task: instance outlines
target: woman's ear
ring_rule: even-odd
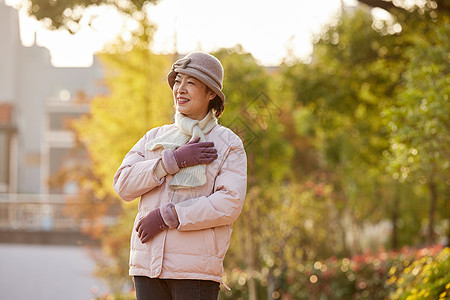
[[[212,101],[217,96],[216,93],[215,93],[211,90],[209,90],[209,101]]]

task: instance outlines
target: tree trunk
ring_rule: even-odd
[[[445,207],[447,223],[447,238],[446,245],[443,246],[450,247],[450,198],[449,200],[450,194],[450,186],[448,185],[446,185],[446,196],[445,201],[446,205]]]
[[[252,275],[255,269],[255,259],[254,234],[253,221],[254,219],[252,214],[253,210],[248,211],[248,221],[247,244],[247,270],[249,276],[248,279],[248,290],[249,300],[257,300],[257,288],[255,280]]]
[[[266,299],[269,300],[273,300],[273,293],[275,292],[276,288],[276,281],[274,277],[269,274],[268,277],[268,281],[267,294]]]
[[[399,245],[398,244],[398,223],[399,215],[400,199],[399,192],[397,191],[394,197],[393,209],[392,214],[392,227],[393,225],[392,232],[392,246],[393,250],[394,250],[398,249]]]
[[[434,229],[435,217],[436,208],[438,199],[437,185],[436,184],[433,177],[432,177],[428,184],[429,189],[430,193],[430,200],[429,219],[428,230],[427,243],[430,244],[434,244],[435,242],[435,233]]]

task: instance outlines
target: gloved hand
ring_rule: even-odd
[[[161,215],[160,209],[158,208],[149,213],[139,221],[135,229],[142,243],[146,243],[160,232],[168,228],[167,224],[164,221]]]
[[[206,164],[210,163],[218,158],[217,151],[214,147],[214,142],[199,142],[200,138],[199,137],[180,147],[176,150],[174,152],[175,159],[179,168],[192,166],[200,164]]]
[[[174,174],[178,172],[180,168],[192,166],[200,164],[207,164],[213,161],[218,158],[217,151],[214,147],[214,143],[210,142],[199,142],[200,138],[199,137],[182,146],[175,150],[167,149],[163,150],[162,153],[163,169],[169,174]]]

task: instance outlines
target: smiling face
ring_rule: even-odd
[[[175,81],[173,87],[173,92],[174,102],[177,110],[191,119],[200,120],[204,118],[208,112],[209,102],[217,95],[212,91],[202,82],[194,77],[178,73],[175,78]]]

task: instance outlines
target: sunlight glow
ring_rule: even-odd
[[[312,35],[320,32],[322,26],[338,15],[341,5],[341,0],[300,1],[280,0],[276,2],[265,0],[250,0],[246,1],[234,0],[225,1],[215,0],[194,0],[190,1],[174,0],[160,0],[157,5],[147,5],[147,12],[158,28],[155,34],[152,49],[157,53],[173,53],[176,49],[180,54],[196,50],[213,51],[223,47],[232,47],[239,44],[250,53],[263,65],[277,65],[285,58],[290,55],[307,61],[312,52]],[[106,43],[112,42],[119,34],[126,38],[126,28],[133,27],[133,23],[126,20],[111,7],[103,6],[90,8],[84,12],[80,29],[74,36],[65,31],[48,31],[37,21],[27,16],[24,10],[20,10],[20,26],[21,38],[24,45],[31,46],[35,43],[50,48],[53,66],[89,66],[92,62],[92,55],[102,49]],[[356,0],[347,0],[343,3],[352,6],[356,5]],[[21,0],[7,0],[8,5],[17,4]]]

